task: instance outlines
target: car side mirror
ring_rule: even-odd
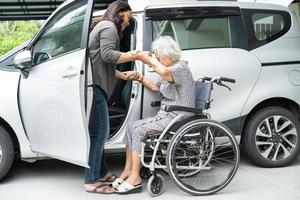
[[[33,62],[31,62],[35,65],[42,63],[52,58],[52,56],[47,52],[35,52],[33,58]]]
[[[30,69],[32,65],[32,61],[31,52],[28,50],[24,50],[16,55],[13,60],[14,64],[15,64],[15,68],[20,70],[23,78],[27,78],[29,74],[29,69]]]
[[[21,70],[26,69],[27,69],[31,68],[32,64],[32,60],[31,53],[29,50],[25,50],[21,52],[16,55],[13,60],[14,63],[16,68]]]

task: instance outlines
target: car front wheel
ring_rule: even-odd
[[[254,114],[247,122],[243,135],[242,139],[243,149],[252,162],[260,166],[265,167],[280,167],[285,166],[291,163],[296,158],[299,153],[300,149],[300,124],[298,120],[289,110],[279,107],[269,107],[262,109]]]
[[[14,147],[13,142],[8,132],[0,125],[0,180],[2,180],[6,175],[10,169],[13,163],[14,159]]]

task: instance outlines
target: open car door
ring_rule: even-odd
[[[28,77],[20,78],[19,89],[19,101],[20,111],[26,133],[30,142],[32,151],[47,156],[66,161],[83,166],[88,166],[88,158],[90,141],[85,111],[86,74],[89,64],[86,53],[88,37],[89,26],[92,10],[93,0],[75,0],[64,5],[54,14],[50,18],[37,36],[27,47],[31,49],[32,66],[28,71]]]

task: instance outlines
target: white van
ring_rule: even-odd
[[[224,1],[198,1],[194,0],[178,2],[174,0],[169,3],[136,3],[129,1],[133,9],[133,18],[129,27],[125,32],[121,47],[124,52],[132,49],[149,50],[152,41],[162,35],[170,35],[178,42],[183,50],[183,59],[187,60],[195,78],[199,76],[217,77],[222,76],[236,79],[236,84],[229,91],[216,87],[213,92],[210,113],[212,118],[225,123],[235,134],[249,158],[258,165],[268,167],[275,167],[288,165],[296,158],[300,150],[300,53],[300,24],[297,17],[299,9],[298,4],[290,1],[267,0],[268,4]],[[30,41],[0,57],[0,179],[6,175],[16,156],[25,161],[33,161],[48,157],[55,158],[87,167],[89,148],[89,135],[88,131],[89,115],[92,104],[92,88],[87,86],[92,85],[89,52],[87,47],[92,14],[97,15],[98,6],[96,0],[69,0],[62,4],[48,19],[37,35]],[[159,99],[159,95],[151,92],[135,81],[119,81],[114,93],[109,101],[111,132],[106,148],[112,151],[121,151],[124,147],[122,140],[126,126],[129,122],[154,115],[158,108],[153,106]],[[117,66],[121,70],[135,69],[147,76],[155,78],[156,74],[141,62],[137,61]]]

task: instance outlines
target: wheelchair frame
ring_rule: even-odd
[[[163,180],[161,176],[155,172],[155,169],[162,169],[167,171],[167,160],[165,165],[158,164],[156,163],[157,155],[161,142],[167,142],[169,147],[171,139],[163,139],[167,133],[172,133],[172,138],[177,134],[169,130],[177,123],[177,122],[185,116],[185,113],[181,113],[174,118],[166,127],[161,133],[157,139],[153,139],[149,138],[142,143],[141,160],[143,166],[149,169],[152,175],[148,183],[148,190],[152,196],[157,196],[161,194],[163,190]],[[221,86],[227,87],[230,91],[231,89],[227,86],[222,83],[227,82],[235,83],[235,80],[223,77],[215,78],[203,77],[205,78],[199,78],[195,80],[199,82],[200,79],[204,83],[208,83],[208,90],[204,89],[204,94],[197,94],[196,90],[196,99],[203,102],[197,106],[201,108],[189,108],[178,106],[168,106],[164,109],[167,111],[182,111],[195,113],[200,118],[194,118],[198,120],[205,119],[211,120],[211,117],[207,110],[210,106],[210,95],[213,89],[213,84],[215,83]],[[153,152],[151,160],[148,165],[145,161],[145,150],[146,142],[155,144],[154,148],[152,148]],[[233,136],[235,153],[237,157],[236,161],[238,166],[239,158],[239,152],[236,140],[235,140],[234,136],[227,127],[223,124],[211,121],[211,122],[223,127]],[[224,186],[219,189],[214,191],[208,192],[199,193],[199,195],[207,194],[211,194],[216,192],[224,188],[231,180],[235,174],[237,169],[237,165],[232,177],[229,179],[228,183],[224,184]],[[156,187],[154,192],[152,185],[153,180],[157,178],[161,180],[162,188]],[[208,170],[212,167],[203,165],[205,166],[201,168],[197,167],[196,166],[195,170]],[[178,129],[178,130],[185,125],[186,124],[182,124]],[[184,190],[187,192],[193,194],[195,193]],[[186,118],[188,119],[192,117]],[[167,159],[167,152],[166,157]],[[187,168],[190,169],[194,168]]]

